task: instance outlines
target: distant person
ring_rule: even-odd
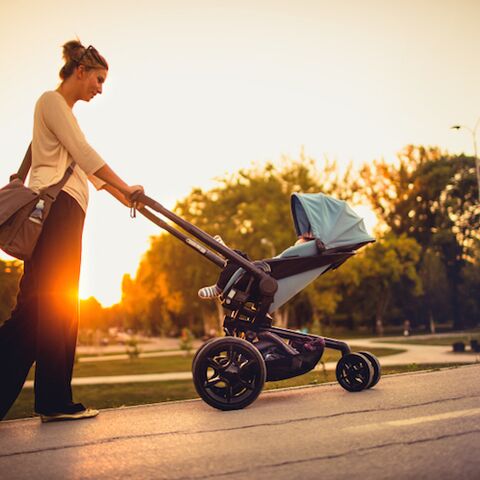
[[[403,326],[403,334],[404,336],[408,336],[410,335],[410,331],[411,325],[410,327],[410,322],[408,319],[404,321]]]
[[[88,178],[98,190],[104,188],[126,204],[135,192],[143,192],[143,186],[129,186],[114,172],[87,142],[71,109],[79,99],[88,102],[101,93],[108,74],[108,63],[93,46],[85,48],[78,40],[67,42],[63,47],[64,64],[59,73],[61,82],[57,89],[43,93],[36,103],[34,115],[32,149],[32,162],[29,180],[30,189],[39,191],[60,181],[71,162],[75,162],[74,170],[53,205],[44,223],[42,232],[31,259],[25,263],[16,305],[9,319],[0,328],[0,419],[4,418],[21,390],[31,366],[35,361],[35,412],[40,415],[43,421],[70,420],[94,417],[99,411],[73,402],[71,384],[78,329],[78,288],[81,258],[82,234],[88,199]]]

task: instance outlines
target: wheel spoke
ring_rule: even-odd
[[[252,359],[246,359],[246,361],[242,364],[240,366],[241,371],[248,371],[251,367],[257,363],[256,360]]]
[[[214,387],[219,383],[227,383],[220,377],[216,377],[216,378],[205,381],[204,384],[205,388],[210,388]]]
[[[254,380],[250,381],[252,382],[247,382],[247,381],[240,378],[239,381],[240,385],[246,389],[252,391],[254,390]]]
[[[236,353],[234,350],[234,349],[233,345],[230,345],[227,352],[227,361],[225,367],[226,368],[228,368],[231,364],[235,362]]]
[[[225,394],[226,401],[230,403],[232,399],[233,395],[233,388],[228,381],[227,383],[226,381],[227,386]]]
[[[215,372],[220,372],[224,370],[226,368],[218,362],[215,358],[208,357],[206,360],[207,366],[215,370]]]
[[[242,356],[242,352],[240,352],[236,351],[234,357],[233,361],[234,365],[239,366],[241,362]]]

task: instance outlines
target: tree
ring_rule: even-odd
[[[11,310],[14,307],[18,290],[19,281],[23,271],[22,263],[17,261],[8,261],[0,260],[0,325],[9,318]]]
[[[474,328],[480,324],[480,295],[477,293],[480,292],[480,249],[477,249],[473,254],[472,261],[468,263],[462,271],[462,279],[459,292],[460,301],[463,307],[465,322],[465,327],[470,328]]]
[[[480,240],[478,226],[480,219],[480,206],[474,202],[477,196],[474,161],[471,157],[447,155],[436,148],[429,148],[409,146],[401,153],[397,164],[390,164],[382,160],[363,167],[359,187],[370,201],[374,209],[391,232],[397,235],[405,234],[416,239],[422,249],[422,257],[429,255],[438,255],[444,267],[449,285],[449,292],[454,328],[462,328],[464,323],[462,306],[459,297],[459,291],[462,280],[462,271],[466,264],[471,262],[472,252]],[[427,300],[434,295],[427,281],[425,294]],[[432,308],[427,313],[429,318],[428,323],[432,325]]]
[[[438,252],[431,248],[426,250],[419,264],[419,274],[422,281],[424,293],[415,301],[410,302],[414,308],[410,315],[414,320],[414,325],[423,323],[430,333],[436,333],[436,322],[446,323],[452,315],[452,306],[449,300],[450,293],[448,286],[447,270],[442,257]]]
[[[79,327],[83,329],[90,329],[94,330],[99,329],[105,329],[104,320],[104,311],[102,306],[95,297],[91,297],[85,300],[80,300],[80,314]]]
[[[416,267],[420,257],[420,247],[416,241],[404,234],[399,237],[389,234],[372,245],[367,247],[354,258],[348,261],[342,268],[343,276],[340,272],[338,281],[343,285],[342,304],[338,310],[345,312],[352,316],[352,327],[369,321],[373,331],[379,335],[383,334],[386,319],[392,320],[393,315],[389,310],[394,303],[396,294],[407,284],[407,290],[414,295],[419,295],[422,291],[421,280],[417,272]]]

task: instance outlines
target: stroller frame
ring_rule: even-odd
[[[265,381],[285,379],[305,373],[314,368],[322,356],[324,347],[340,351],[342,356],[336,368],[337,379],[342,387],[349,391],[359,391],[373,386],[380,380],[380,365],[375,356],[367,352],[353,353],[347,343],[339,340],[272,326],[272,319],[268,312],[278,287],[277,280],[269,275],[270,267],[266,261],[250,261],[217,241],[204,231],[180,217],[151,198],[141,193],[135,200],[145,206],[138,210],[141,214],[219,267],[223,269],[227,263],[222,256],[240,266],[249,278],[246,287],[238,288],[235,282],[222,293],[222,305],[229,313],[225,314],[223,325],[226,336],[209,340],[195,354],[192,367],[194,383],[198,393],[207,404],[222,410],[231,410],[243,408],[253,402],[262,390]],[[325,266],[334,269],[355,254],[354,250],[363,244],[347,248],[339,248],[322,251]],[[161,214],[190,235],[190,236],[161,219],[152,210]],[[258,293],[254,304],[247,302],[253,285]],[[280,362],[281,370],[269,375],[269,365],[276,365]],[[298,350],[316,344],[302,357]],[[285,363],[295,366],[285,373]],[[271,355],[272,347],[277,354]]]

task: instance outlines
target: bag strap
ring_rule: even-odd
[[[46,196],[50,198],[50,200],[54,201],[73,172],[76,163],[72,161],[72,162],[67,169],[62,179],[58,183],[48,187],[41,192],[42,196]],[[32,159],[32,143],[30,142],[26,152],[23,160],[17,173],[12,175],[9,180],[11,181],[18,178],[24,183],[31,167]]]
[[[32,158],[32,146],[31,141],[26,152],[23,160],[17,173],[11,175],[9,180],[12,181],[17,178],[22,180],[23,184],[25,182],[26,178],[31,166]]]
[[[70,176],[73,172],[75,164],[76,163],[72,162],[67,169],[62,179],[57,183],[48,187],[41,191],[41,197],[48,197],[51,201],[55,201],[58,195],[67,181]]]

